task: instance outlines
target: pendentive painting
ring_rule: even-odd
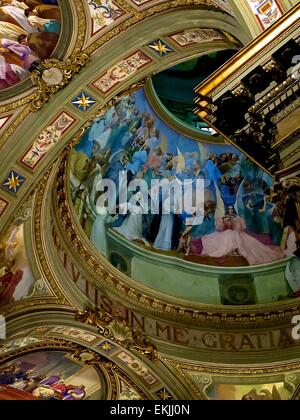
[[[24,224],[13,225],[0,242],[0,308],[21,300],[34,294],[35,279],[30,266],[27,253],[25,241],[25,233]]]
[[[42,351],[34,353],[30,353],[0,367],[0,400],[96,400],[101,399],[101,392],[102,388],[100,375],[94,367],[81,365],[71,358],[70,354],[56,351]]]
[[[1,0],[0,6],[0,90],[4,90],[21,82],[29,77],[31,72],[34,68],[38,67],[42,60],[49,58],[52,54],[58,42],[61,28],[61,11],[57,0]]]

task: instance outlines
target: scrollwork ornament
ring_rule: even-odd
[[[38,111],[47,102],[48,102],[51,96],[69,84],[75,74],[79,73],[82,68],[86,65],[89,60],[89,55],[80,52],[79,54],[71,57],[63,61],[54,58],[45,60],[44,59],[43,63],[33,70],[31,77],[33,84],[38,87],[35,96],[32,101],[31,108],[32,111]]]
[[[106,359],[102,356],[88,349],[81,346],[77,345],[74,350],[74,352],[72,355],[72,359],[73,359],[85,365],[93,366],[106,361]]]
[[[105,337],[110,339],[128,350],[136,350],[141,354],[153,362],[158,359],[157,349],[144,334],[130,327],[126,321],[121,316],[117,314],[113,316],[100,307],[93,309],[87,309],[76,314],[75,319],[80,322],[97,327],[100,333]]]

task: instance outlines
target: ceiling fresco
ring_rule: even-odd
[[[66,354],[62,352],[47,351],[35,353],[24,356],[2,366],[0,370],[0,399],[45,400],[97,400],[101,399],[101,381],[97,372],[92,366],[83,366],[77,363]]]
[[[103,255],[108,256],[109,252],[105,231],[109,228],[129,241],[143,244],[146,249],[159,252],[164,251],[173,256],[187,259],[191,256],[204,257],[228,259],[228,266],[235,257],[241,265],[255,265],[269,263],[291,255],[294,251],[291,240],[281,249],[282,232],[276,223],[275,208],[269,203],[267,197],[272,187],[271,178],[230,146],[225,146],[201,143],[177,134],[164,124],[155,114],[149,105],[142,91],[124,98],[101,118],[96,119],[81,141],[75,148],[71,158],[70,169],[71,192],[74,207],[80,223],[92,242]],[[181,214],[174,209],[168,216],[162,211],[155,215],[148,214],[140,215],[130,214],[124,215],[116,210],[123,204],[119,196],[115,207],[102,214],[101,179],[109,179],[119,185],[122,170],[126,172],[127,184],[136,179],[143,179],[147,184],[150,193],[152,179],[178,181],[191,180],[196,188],[196,179],[204,180],[204,220],[198,220],[198,208],[194,213]],[[231,222],[232,238],[227,229]],[[163,207],[165,203],[159,201],[159,207]],[[123,191],[118,191],[117,195],[121,195]],[[175,202],[180,197],[174,197]]]
[[[1,66],[0,91],[20,83],[30,77],[30,72],[35,68],[41,65],[42,60],[49,58],[53,52],[58,42],[61,26],[61,15],[60,8],[56,0],[52,1],[43,0],[34,2],[13,2],[9,1],[1,2],[0,15],[1,56]]]
[[[225,304],[253,304],[265,301],[283,300],[297,295],[298,286],[292,283],[293,275],[286,276],[290,266],[286,269],[287,259],[296,250],[294,233],[285,235],[276,215],[276,206],[270,202],[273,185],[272,178],[229,145],[214,143],[214,138],[206,143],[180,134],[163,122],[148,102],[144,91],[142,89],[124,97],[101,117],[95,119],[71,153],[69,160],[69,197],[72,202],[74,217],[95,248],[120,271],[150,287],[177,296],[208,302],[221,302]],[[191,195],[195,194],[198,180],[203,183],[203,197],[199,207],[185,208],[181,200],[185,199],[184,182],[191,184]],[[223,267],[242,267],[244,272],[220,272],[207,290],[207,281],[201,271],[209,272],[208,266]],[[260,275],[253,270],[253,266],[264,267],[265,284],[268,284],[268,295],[262,296],[259,290]],[[138,211],[123,211],[125,204],[138,202]],[[107,195],[107,180],[116,187],[113,196]],[[277,283],[274,282],[274,264],[280,264],[276,270]],[[185,287],[180,286],[183,273],[186,277]],[[168,194],[163,191],[164,184],[169,186]],[[142,179],[143,187],[138,186]]]
[[[264,376],[248,379],[245,377],[236,378],[232,376],[225,376],[209,375],[190,370],[185,372],[192,380],[197,387],[204,395],[208,400],[263,400],[268,401],[277,400],[290,400],[296,398],[298,393],[299,379],[299,372],[295,371],[283,374]]]
[[[286,400],[299,398],[299,342],[293,338],[291,317],[300,313],[299,257],[295,256],[295,232],[284,230],[273,200],[274,180],[215,132],[177,116],[181,96],[192,113],[193,87],[249,42],[259,23],[253,28],[231,0],[2,0],[0,4],[0,139],[1,158],[0,195],[0,400],[152,400],[156,401],[242,399]],[[178,185],[187,187],[188,204],[179,192]],[[156,181],[172,187],[166,196]],[[286,11],[290,6],[283,0],[279,11]],[[173,102],[173,108],[162,100],[167,90],[167,99]],[[117,185],[116,194],[109,195],[110,185]],[[129,203],[135,211],[126,211]],[[179,81],[186,78],[185,88]],[[199,202],[196,190],[202,194]]]

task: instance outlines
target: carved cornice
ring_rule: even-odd
[[[79,233],[80,229],[73,215],[71,208],[66,204],[70,202],[66,180],[67,154],[62,160],[58,175],[58,179],[54,196],[54,211],[59,229],[63,229],[65,240],[70,243],[69,252],[78,254],[78,269],[99,288],[103,287],[112,291],[118,301],[129,303],[144,314],[185,324],[204,328],[239,329],[247,328],[249,330],[277,327],[291,326],[291,318],[295,315],[300,313],[300,299],[296,298],[288,301],[271,304],[239,307],[239,309],[226,306],[206,305],[183,301],[152,290],[151,295],[145,292],[141,286],[138,291],[132,284],[127,276],[112,267],[108,269],[109,265],[105,258],[99,255],[95,257],[87,239],[83,239],[83,232]],[[74,144],[78,140],[74,139]],[[55,203],[58,196],[59,200]]]
[[[47,102],[48,102],[51,96],[69,84],[75,74],[80,72],[81,69],[85,66],[89,59],[89,55],[82,53],[72,56],[66,60],[62,61],[55,59],[49,59],[44,61],[41,66],[33,71],[31,78],[34,85],[38,87],[31,104],[31,111],[37,111]]]
[[[55,294],[56,298],[61,305],[70,305],[70,303],[58,285],[52,273],[52,271],[48,264],[48,261],[43,251],[43,241],[42,237],[43,225],[43,209],[45,205],[44,201],[44,197],[47,192],[47,183],[49,179],[49,171],[43,178],[40,183],[36,194],[35,203],[34,213],[32,219],[34,223],[33,230],[35,251],[36,251],[40,268],[44,276]],[[48,299],[46,302],[41,301],[39,304],[48,303]],[[25,301],[22,305],[26,305]]]
[[[186,377],[185,370],[190,370],[199,373],[204,373],[213,375],[226,376],[249,376],[258,377],[266,375],[274,375],[278,374],[287,373],[300,370],[300,362],[285,363],[269,366],[255,366],[251,367],[247,366],[237,367],[230,367],[206,365],[197,365],[193,364],[183,363],[176,362],[172,360],[167,360],[170,364],[182,377]]]

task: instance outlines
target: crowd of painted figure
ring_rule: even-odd
[[[14,391],[21,391],[26,399],[26,394],[31,395],[37,399],[46,400],[80,400],[84,399],[86,395],[85,386],[83,385],[78,385],[66,384],[65,380],[61,378],[60,374],[50,376],[42,375],[38,373],[35,374],[34,369],[28,369],[18,363],[15,363],[0,370],[0,388],[2,388],[0,392],[8,393],[13,396]]]
[[[61,24],[61,13],[57,0],[0,0],[0,89],[5,89],[16,84],[25,79],[30,75],[30,71],[39,64],[40,61],[50,57],[58,41]]]
[[[228,147],[227,153],[218,153],[220,146],[191,142],[190,138],[183,141],[178,134],[174,132],[174,139],[166,138],[156,125],[156,118],[149,112],[139,112],[135,95],[125,97],[102,117],[97,119],[73,152],[71,159],[71,180],[73,200],[76,212],[85,231],[100,252],[108,255],[106,235],[108,226],[130,241],[138,241],[153,249],[190,255],[190,254],[221,258],[231,254],[244,257],[250,265],[269,263],[283,258],[288,253],[293,253],[292,249],[283,249],[282,243],[283,227],[276,213],[276,207],[271,202],[268,195],[272,189],[272,179],[245,157],[233,153],[235,149]],[[96,204],[99,194],[96,187],[103,178],[109,178],[118,183],[119,171],[127,171],[127,183],[136,178],[146,180],[149,186],[152,179],[167,179],[173,182],[186,179],[192,180],[203,179],[205,187],[205,209],[204,220],[200,222],[196,214],[188,214],[187,212],[166,214],[162,211],[164,203],[160,202],[160,214],[109,214],[103,211],[99,215]]]

